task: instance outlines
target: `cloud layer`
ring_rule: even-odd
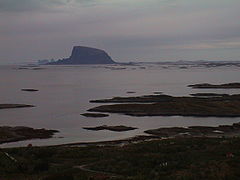
[[[69,56],[72,46],[77,45],[83,45],[96,47],[106,49],[117,61],[133,61],[137,60],[146,61],[156,61],[186,59],[186,60],[209,59],[240,60],[239,49],[240,51],[240,11],[239,13],[240,2],[236,0],[141,0],[28,0],[0,0],[0,62],[2,63],[11,61],[18,62],[29,60],[47,58],[59,58]]]

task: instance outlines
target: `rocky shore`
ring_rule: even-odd
[[[239,136],[240,134],[240,123],[235,123],[232,125],[221,125],[217,127],[203,126],[192,126],[184,128],[185,127],[179,127],[165,128],[161,128],[149,130],[145,131],[145,133],[152,135],[158,136],[163,138],[168,137],[187,137],[185,136],[192,137],[230,137]]]
[[[134,97],[115,97],[111,99],[95,100],[89,102],[98,103],[116,103],[118,104],[103,105],[93,108],[92,108],[87,111],[94,112],[121,113],[126,115],[135,116],[185,116],[208,117],[240,117],[240,94],[231,95],[216,97],[176,97],[165,95],[154,95]]]
[[[231,125],[221,125],[216,127],[208,126],[198,126],[180,127],[160,128],[143,131],[147,134],[124,139],[109,141],[92,142],[76,143],[65,144],[54,146],[55,147],[63,146],[70,147],[75,146],[79,147],[92,146],[121,146],[131,144],[140,143],[148,141],[159,140],[168,138],[172,139],[185,138],[229,138],[240,137],[240,121],[239,123],[235,123]],[[111,126],[100,126],[98,127],[89,128],[85,128],[83,129],[92,130],[102,130],[107,128],[111,128]],[[136,129],[138,128],[133,128]]]
[[[97,146],[101,147],[108,146],[122,146],[130,144],[134,144],[143,142],[148,141],[158,140],[162,139],[161,137],[154,135],[139,135],[137,136],[136,136],[124,139],[114,140],[106,141],[88,142],[70,143],[57,145],[51,146],[49,147],[84,147]]]
[[[144,96],[125,97],[114,97],[110,99],[91,100],[90,102],[93,103],[150,103],[157,102],[168,101],[172,99],[174,97],[167,95],[146,95]]]
[[[217,97],[230,96],[228,94],[224,94],[212,93],[193,93],[195,94],[190,94],[191,96],[200,97]]]
[[[37,139],[44,139],[51,138],[54,134],[58,132],[57,130],[37,129],[34,129],[29,127],[25,127],[21,126],[15,127],[2,126],[1,128],[0,126],[0,144],[4,143],[20,141],[24,140]]]

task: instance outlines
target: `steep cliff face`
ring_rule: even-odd
[[[87,47],[80,46],[76,46],[74,47],[73,48],[72,53],[70,57],[66,59],[60,60],[54,63],[55,64],[111,64],[115,63],[108,54],[104,51],[99,49]]]

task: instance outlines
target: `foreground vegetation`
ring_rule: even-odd
[[[178,179],[182,180],[189,179],[239,179],[240,175],[239,167],[240,165],[240,138],[178,138],[174,139],[157,140],[124,146],[112,146],[100,147],[96,146],[82,147],[71,147],[67,146],[51,147],[36,147],[20,148],[2,149],[0,152],[0,180],[27,180],[25,179],[34,180],[38,179],[43,180],[88,180],[103,179],[132,180],[141,180]]]

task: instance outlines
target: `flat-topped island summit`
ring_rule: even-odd
[[[110,56],[103,50],[95,48],[88,47],[82,46],[74,46],[72,52],[71,56],[68,58],[62,59],[55,62],[48,63],[48,64],[53,65],[68,65],[89,64],[114,64],[117,62],[114,62]]]

